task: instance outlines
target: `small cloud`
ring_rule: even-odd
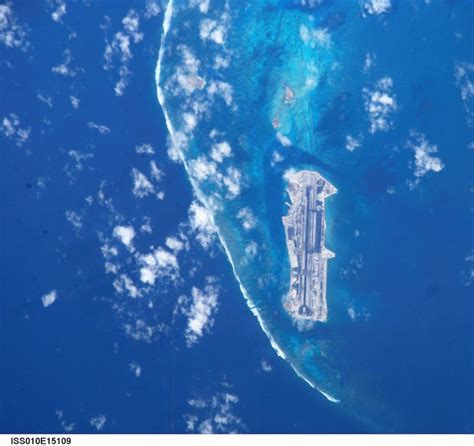
[[[142,370],[140,365],[135,362],[133,362],[129,364],[129,368],[136,378],[138,378],[141,376]]]
[[[90,425],[94,427],[97,431],[101,431],[104,427],[106,423],[107,419],[105,415],[99,415],[90,419]]]
[[[434,156],[432,155],[438,152],[438,147],[429,143],[424,134],[417,133],[416,131],[411,131],[411,140],[408,140],[406,144],[414,153],[413,173],[416,178],[414,182],[410,183],[410,187],[413,188],[417,185],[421,178],[430,172],[438,173],[444,168],[444,164],[439,157]]]
[[[371,15],[378,15],[386,13],[391,9],[391,0],[363,0],[362,3],[363,12],[367,13]]]
[[[137,145],[135,148],[136,153],[141,154],[153,155],[155,153],[154,149],[152,145],[147,143],[142,143],[144,144]]]
[[[135,236],[135,232],[133,227],[131,226],[116,226],[113,231],[113,235],[121,241],[128,249],[132,250],[133,248],[133,240]]]
[[[146,6],[144,14],[145,19],[150,19],[150,18],[158,16],[161,12],[161,8],[157,1],[158,0],[148,0]]]
[[[361,310],[357,310],[353,305],[349,305],[347,309],[347,313],[352,322],[361,321],[366,321],[370,319],[370,314],[367,310],[363,309]]]
[[[187,400],[191,413],[187,413],[184,418],[186,423],[186,430],[189,432],[204,434],[221,434],[225,433],[232,434],[238,433],[247,429],[239,416],[235,413],[236,407],[239,402],[238,396],[226,391],[215,393],[211,398],[198,397]]]
[[[53,290],[48,293],[42,296],[41,298],[44,309],[45,308],[53,304],[57,299],[57,291],[55,290]]]
[[[272,167],[281,162],[285,159],[284,158],[278,151],[274,150],[272,154],[272,158],[271,163]]]
[[[276,132],[276,137],[282,146],[286,147],[290,147],[292,144],[291,140],[285,135],[283,134],[279,131]]]
[[[455,64],[455,78],[456,86],[459,88],[466,114],[468,126],[472,126],[474,122],[474,64],[471,63],[461,62]]]
[[[353,151],[361,146],[361,140],[360,138],[358,139],[350,135],[347,135],[346,138],[346,144],[345,146],[348,151],[353,152]]]
[[[140,227],[140,230],[141,232],[150,234],[153,232],[152,228],[151,221],[150,217],[144,217],[143,219],[143,223]]]
[[[231,156],[232,152],[231,146],[228,142],[224,141],[225,142],[218,143],[213,145],[211,149],[210,156],[214,161],[219,163],[223,162],[224,159]]]
[[[132,191],[134,196],[138,198],[143,198],[149,195],[155,195],[159,199],[164,199],[164,192],[160,191],[157,191],[155,187],[145,174],[144,174],[134,167],[132,170],[133,189]],[[157,181],[161,180],[163,174],[154,161],[152,161],[150,165],[151,169],[151,173],[154,180]]]
[[[56,22],[57,23],[62,23],[62,19],[66,13],[67,11],[66,3],[64,1],[60,0],[56,0],[51,2],[54,9],[51,15],[52,20]]]
[[[206,18],[200,21],[200,27],[199,31],[200,37],[203,41],[209,40],[219,45],[223,45],[225,41],[229,19],[229,15],[225,13],[217,20]]]
[[[1,125],[0,130],[2,134],[5,138],[13,141],[17,147],[21,147],[28,141],[31,130],[29,127],[23,127],[18,116],[14,113],[10,113],[9,115],[3,117]]]
[[[63,410],[56,410],[56,416],[58,420],[60,422],[61,428],[67,433],[71,433],[74,429],[76,424],[71,422],[72,423],[67,423],[64,418],[64,414]]]
[[[159,331],[159,327],[147,325],[142,319],[136,319],[133,324],[130,323],[124,324],[124,328],[126,335],[130,337],[136,341],[143,341],[147,343],[151,343],[154,338],[155,334]]]
[[[215,239],[215,235],[217,230],[211,212],[196,202],[192,202],[188,211],[189,219],[189,223],[192,231],[196,234],[196,238],[203,248],[207,249],[211,246]]]
[[[257,220],[251,209],[247,207],[243,207],[245,208],[240,209],[237,214],[237,218],[241,221],[243,228],[247,231],[254,229],[257,223]]]
[[[465,257],[465,260],[467,264],[467,268],[463,271],[463,275],[465,280],[465,282],[464,282],[466,286],[471,286],[471,285],[474,281],[474,250],[472,250],[470,254]]]
[[[77,73],[77,71],[71,67],[72,59],[71,52],[69,49],[65,49],[63,55],[63,63],[60,64],[52,68],[52,72],[67,77],[74,77]]]
[[[160,247],[150,253],[139,256],[138,260],[141,266],[140,271],[140,281],[146,284],[154,285],[157,278],[169,278],[173,280],[177,280],[179,276],[179,266],[177,258],[175,254]]]
[[[272,371],[272,367],[266,360],[262,360],[261,363],[261,367],[264,372],[268,372],[267,373]]]
[[[74,109],[78,109],[80,105],[80,99],[72,95],[70,97],[71,104]]]
[[[115,33],[111,41],[106,41],[106,47],[104,53],[104,58],[105,62],[103,67],[106,71],[114,68],[116,62],[118,62],[118,71],[119,77],[114,88],[115,93],[118,97],[123,95],[128,84],[131,73],[129,66],[130,62],[133,57],[131,48],[133,44],[139,44],[143,39],[143,34],[140,30],[140,18],[138,13],[132,8],[122,20],[123,29]]]
[[[227,188],[227,192],[226,197],[230,199],[233,199],[239,196],[242,188],[242,181],[241,183],[242,176],[241,172],[234,166],[231,166],[226,169],[226,175],[222,179],[223,185]]]
[[[174,252],[178,252],[182,250],[185,246],[184,242],[180,240],[175,237],[167,237],[165,243],[168,248]]]
[[[71,224],[76,232],[80,231],[82,228],[82,217],[76,212],[71,210],[67,210],[65,213],[67,221]]]
[[[329,47],[331,44],[331,36],[326,28],[309,28],[305,25],[301,23],[299,31],[300,38],[304,43],[312,48],[321,47]]]
[[[122,273],[123,274],[118,275],[114,281],[113,280],[113,285],[116,292],[120,295],[125,294],[129,296],[134,299],[142,296],[141,292],[130,277],[126,274]]]
[[[133,187],[133,195],[139,198],[143,198],[150,194],[155,194],[155,188],[145,175],[137,169],[133,167],[132,171]]]
[[[191,298],[182,295],[178,300],[178,307],[180,312],[188,317],[187,327],[185,333],[186,343],[189,348],[200,340],[202,336],[211,329],[214,323],[214,316],[218,307],[218,299],[220,290],[215,277],[206,277],[206,286],[202,290],[192,286],[191,294]]]
[[[391,114],[397,110],[397,104],[395,96],[392,92],[393,82],[390,77],[384,77],[376,82],[372,89],[366,88],[363,89],[363,93],[365,101],[365,107],[370,123],[369,132],[374,134],[378,131],[388,131],[392,126]]]
[[[95,122],[89,121],[87,124],[89,128],[97,130],[101,135],[107,135],[111,133],[111,132],[110,128],[104,125],[96,124]]]
[[[211,81],[208,86],[207,91],[211,97],[215,96],[219,97],[224,100],[224,101],[227,106],[231,106],[233,102],[233,90],[232,86],[228,83],[221,81]]]
[[[37,95],[38,100],[39,100],[44,103],[49,107],[52,108],[53,106],[53,100],[51,96],[45,95],[40,92]]]
[[[29,43],[27,40],[27,36],[26,27],[19,24],[13,11],[12,4],[10,1],[5,4],[0,4],[0,43],[10,48],[19,48],[25,51],[29,47]]]
[[[372,69],[375,66],[376,62],[376,55],[373,53],[368,52],[366,55],[364,62],[363,71],[366,73]]]
[[[210,0],[190,0],[189,3],[190,7],[198,8],[202,14],[207,14],[209,10],[210,2]]]

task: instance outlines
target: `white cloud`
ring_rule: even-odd
[[[363,92],[365,101],[365,107],[370,123],[369,131],[373,134],[379,131],[388,131],[392,126],[391,114],[397,110],[397,105],[395,96],[392,92],[393,82],[390,77],[384,77],[376,82],[373,89],[364,88]]]
[[[174,252],[178,252],[182,250],[185,246],[185,244],[180,240],[175,237],[167,237],[165,243],[168,248]]]
[[[456,84],[460,91],[462,100],[464,105],[467,117],[467,122],[469,126],[472,126],[474,122],[474,64],[470,63],[462,62],[455,65],[455,80]]]
[[[45,308],[53,304],[57,299],[57,291],[55,290],[53,290],[48,293],[44,295],[41,297],[42,303]]]
[[[439,172],[444,168],[444,164],[440,158],[432,155],[438,152],[438,149],[436,145],[431,145],[424,134],[417,133],[416,131],[411,131],[411,140],[407,141],[407,146],[414,151],[414,161],[413,172],[416,179],[414,183],[410,183],[412,188],[417,185],[421,177],[430,172]]]
[[[66,169],[67,171],[74,170],[79,172],[84,170],[84,165],[87,161],[92,159],[95,155],[92,153],[84,153],[74,149],[68,151],[68,155],[71,161],[67,163]],[[70,171],[67,173],[71,175]]]
[[[76,212],[71,210],[67,210],[65,213],[67,221],[71,224],[76,232],[80,231],[82,228],[82,217]]]
[[[376,60],[376,55],[373,53],[368,52],[366,55],[364,62],[363,70],[364,72],[368,72],[369,70],[375,66]]]
[[[158,167],[155,161],[152,160],[150,163],[150,172],[153,179],[157,182],[161,181],[162,180],[164,176],[164,172],[160,169]]]
[[[272,159],[271,163],[272,167],[284,160],[284,158],[278,151],[274,150],[272,154]]]
[[[292,144],[291,140],[285,135],[278,131],[277,133],[276,131],[276,137],[282,146],[286,147],[290,147]]]
[[[51,96],[43,94],[40,91],[37,95],[37,97],[39,100],[47,105],[51,108],[53,107],[53,100]]]
[[[258,252],[258,246],[256,242],[254,241],[250,241],[245,248],[245,252],[248,260],[252,260],[256,255]]]
[[[72,422],[71,423],[67,423],[64,418],[64,414],[63,410],[56,410],[56,412],[55,412],[58,419],[59,422],[60,420],[61,427],[64,431],[68,433],[73,431],[75,427],[76,424]]]
[[[192,298],[181,296],[177,304],[180,312],[187,316],[187,327],[185,333],[186,343],[189,348],[200,340],[202,336],[211,329],[214,323],[214,316],[218,307],[218,300],[220,288],[215,277],[207,277],[205,286],[203,291],[193,286],[191,292]]]
[[[361,142],[360,138],[358,139],[350,135],[347,135],[346,138],[346,149],[352,152],[353,151],[361,146]]]
[[[129,66],[130,62],[133,57],[131,48],[132,44],[139,44],[143,39],[143,34],[140,30],[140,19],[138,13],[132,8],[122,20],[123,30],[115,33],[111,41],[107,41],[104,53],[104,58],[105,62],[103,67],[106,71],[113,69],[117,60],[118,62],[118,70],[119,77],[115,85],[114,90],[117,96],[123,95],[128,84],[131,73]]]
[[[0,4],[0,43],[10,48],[18,48],[25,50],[28,48],[29,44],[27,40],[27,36],[26,27],[18,23],[12,8],[12,3],[9,2],[5,4]]]
[[[133,189],[133,195],[139,198],[143,198],[148,195],[155,193],[155,189],[153,185],[144,174],[135,168],[132,169]]]
[[[69,49],[65,49],[63,53],[63,63],[60,64],[52,68],[52,72],[59,74],[66,77],[74,77],[77,73],[76,69],[71,68],[72,59],[71,52]]]
[[[90,421],[91,426],[93,426],[97,431],[101,431],[106,423],[107,419],[105,415],[98,415],[98,416],[91,418]]]
[[[177,258],[175,254],[160,247],[150,253],[141,255],[139,256],[138,260],[141,266],[140,271],[140,280],[144,283],[153,286],[157,278],[169,278],[176,281],[179,277],[179,266]]]
[[[226,54],[216,54],[214,58],[213,69],[218,70],[222,68],[228,68],[230,64],[231,60],[230,55]]]
[[[242,181],[241,183],[242,176],[241,172],[236,168],[231,166],[226,169],[226,176],[223,177],[223,183],[226,187],[228,191],[227,198],[233,199],[240,195],[241,190],[242,186]]]
[[[196,234],[196,238],[203,248],[208,249],[214,241],[217,229],[214,223],[212,215],[207,209],[195,202],[192,202],[188,211],[190,227]]]
[[[143,38],[143,34],[140,30],[140,21],[138,13],[133,9],[128,12],[127,16],[123,18],[122,23],[126,32],[130,35],[135,43],[140,42]]]
[[[206,19],[201,20],[200,25],[199,33],[201,39],[205,41],[208,40],[212,41],[217,44],[222,45],[224,44],[226,35],[226,25],[225,20],[220,20],[218,21],[206,18]]]
[[[129,368],[131,372],[135,375],[136,378],[138,378],[141,376],[142,370],[140,365],[135,362],[133,362],[129,364]]]
[[[155,153],[152,145],[147,143],[142,143],[144,144],[137,145],[135,148],[136,153],[141,154],[153,155]]]
[[[155,335],[160,328],[156,326],[147,325],[142,319],[136,319],[133,324],[128,323],[124,325],[126,335],[130,337],[136,341],[143,341],[147,343],[151,343]]]
[[[197,90],[202,90],[206,84],[204,79],[198,75],[200,66],[200,62],[188,47],[184,45],[179,45],[177,49],[181,53],[183,64],[177,68],[176,72],[175,79],[178,84],[188,95]]]
[[[101,135],[106,135],[110,134],[111,131],[109,127],[108,127],[104,125],[94,123],[96,122],[89,121],[87,124],[89,128],[97,130]]]
[[[3,117],[1,125],[0,130],[4,137],[8,139],[13,141],[17,147],[22,147],[29,137],[31,130],[29,127],[22,127],[21,123],[18,116],[14,113],[10,113],[9,115]]]
[[[157,0],[148,0],[146,6],[146,7],[144,15],[145,19],[149,19],[153,17],[155,17],[159,15],[161,11],[160,5],[158,4]]]
[[[65,2],[61,0],[56,0],[53,5],[55,8],[51,14],[51,16],[52,20],[58,23],[62,23],[62,19],[67,12],[67,7]]]
[[[204,156],[202,155],[197,158],[189,163],[190,173],[199,181],[204,181],[209,178],[214,179],[217,177],[217,166],[215,162],[209,160]]]
[[[467,264],[467,270],[465,270],[463,275],[465,279],[465,286],[469,286],[473,283],[474,279],[474,250],[472,250],[470,254],[465,257],[465,260]]]
[[[143,223],[140,227],[140,230],[141,232],[151,234],[152,232],[151,220],[150,217],[145,216],[144,218],[143,216]]]
[[[391,8],[391,0],[363,0],[362,5],[363,11],[369,14],[374,15],[379,15],[388,12]]]
[[[164,192],[158,191],[146,175],[141,172],[137,169],[133,168],[131,173],[133,182],[133,188],[132,193],[138,198],[143,198],[151,194],[156,196],[160,200],[164,198]],[[156,181],[160,181],[164,173],[159,169],[154,161],[151,161],[150,166],[152,178]]]
[[[191,0],[189,1],[190,7],[192,7],[199,8],[200,12],[204,14],[207,14],[209,10],[210,2],[210,0]]]
[[[70,97],[71,104],[74,109],[78,109],[80,105],[80,99],[72,95]]]
[[[211,181],[220,188],[223,188],[227,190],[227,198],[232,199],[236,198],[240,193],[242,186],[242,176],[240,171],[234,166],[230,166],[225,169],[225,173],[219,172],[217,163],[209,159],[203,155],[189,162],[189,172],[197,182]]]
[[[331,42],[331,36],[326,28],[320,28],[310,29],[302,23],[300,26],[299,33],[301,40],[312,48],[314,48],[318,46],[322,47],[326,47],[330,46]]]
[[[272,367],[266,360],[262,360],[261,363],[261,367],[264,372],[270,372],[272,371]]]
[[[135,236],[135,231],[133,227],[131,226],[116,226],[113,231],[113,235],[121,241],[127,248],[132,250],[133,248],[133,240]]]
[[[137,298],[142,296],[141,292],[130,277],[126,274],[121,274],[116,277],[113,284],[115,291],[119,294],[126,294],[133,298]],[[113,272],[115,271],[110,271]]]
[[[231,106],[233,102],[233,88],[229,83],[221,81],[210,81],[207,91],[211,96],[215,95],[223,99],[227,106]]]
[[[353,322],[358,321],[366,321],[370,319],[370,313],[366,310],[364,309],[360,310],[356,309],[353,305],[349,305],[347,309],[347,313],[350,318]]]
[[[237,214],[237,218],[241,221],[243,228],[247,231],[254,229],[257,223],[257,220],[251,209],[247,207],[243,207],[245,208],[240,209]]]
[[[210,154],[211,158],[216,162],[221,163],[226,158],[231,156],[232,152],[232,151],[231,147],[229,143],[225,141],[212,145]]]
[[[235,413],[235,408],[239,401],[237,395],[227,392],[218,392],[210,398],[194,398],[188,400],[188,405],[192,412],[185,415],[186,427],[187,431],[190,432],[205,434],[224,433],[234,434],[247,430],[241,419]]]

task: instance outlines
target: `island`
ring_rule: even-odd
[[[337,189],[316,171],[302,170],[287,175],[288,183],[288,193],[291,201],[287,216],[282,217],[285,233],[291,271],[290,278],[290,291],[284,302],[284,307],[293,318],[298,319],[327,322],[328,314],[326,297],[327,265],[328,260],[336,255],[324,246],[325,238],[325,198],[336,193]]]

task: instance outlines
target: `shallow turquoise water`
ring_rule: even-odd
[[[469,211],[463,203],[473,201],[466,186],[471,181],[466,161],[472,157],[466,148],[473,130],[466,123],[452,77],[447,71],[432,73],[430,67],[441,53],[454,67],[454,57],[472,55],[472,48],[445,41],[432,54],[414,42],[421,30],[426,39],[438,41],[434,29],[444,22],[444,6],[436,3],[431,11],[419,11],[418,5],[393,7],[394,19],[362,15],[359,2],[329,2],[309,7],[296,6],[296,2],[260,1],[242,7],[238,1],[203,14],[175,0],[168,8],[168,25],[157,73],[160,101],[168,117],[172,139],[199,198],[212,213],[222,243],[247,302],[278,354],[291,364],[297,374],[345,411],[375,430],[388,431],[413,430],[426,425],[416,398],[429,402],[435,382],[444,382],[445,371],[425,385],[426,377],[439,362],[437,350],[447,341],[437,331],[440,323],[448,330],[466,330],[470,321],[457,313],[461,307],[469,308],[469,290],[460,278],[472,239]],[[285,213],[285,171],[297,168],[316,169],[340,190],[327,201],[327,246],[337,254],[328,264],[329,322],[302,330],[286,315],[281,302],[288,290],[289,266],[281,218]],[[447,168],[414,186],[413,161],[409,143],[413,127],[444,148],[453,146],[446,134],[462,135],[452,150],[441,152]],[[374,123],[366,103],[379,88],[399,104]],[[443,123],[445,134],[439,133],[435,120],[437,85],[442,85],[445,100],[455,110],[450,121]],[[212,147],[223,140],[231,144],[232,154],[219,162],[212,159]],[[225,26],[223,39],[201,31],[206,19]],[[459,307],[452,312],[439,308],[443,297],[460,296]],[[238,216],[241,209],[250,209],[256,222],[249,231]],[[452,353],[455,362],[470,353],[469,329],[465,343]],[[347,134],[356,135],[362,146],[353,152],[344,148]],[[364,60],[376,53],[377,68],[364,67]],[[284,103],[285,86],[291,88],[295,98]],[[451,224],[456,225],[456,234],[439,237]],[[460,12],[454,28],[468,25]],[[380,81],[391,75],[385,92]],[[448,223],[446,202],[455,223]],[[423,111],[424,102],[431,108]]]

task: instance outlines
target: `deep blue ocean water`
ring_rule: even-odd
[[[69,2],[61,24],[52,21],[53,2],[16,1],[9,4],[25,34],[24,50],[0,44],[1,82],[0,120],[17,114],[21,128],[32,128],[26,142],[19,144],[19,135],[0,134],[2,201],[1,213],[0,432],[31,432],[98,432],[91,419],[106,417],[101,432],[187,432],[189,416],[211,417],[219,408],[211,402],[225,393],[238,396],[224,429],[246,432],[473,432],[473,297],[471,281],[473,240],[472,219],[473,94],[474,70],[473,31],[474,7],[471,1],[393,1],[389,12],[370,15],[359,2],[328,1],[303,7],[297,2],[256,2],[243,10],[231,1],[231,27],[226,36],[230,68],[208,68],[218,45],[192,36],[202,17],[196,8],[176,12],[168,36],[169,45],[186,45],[201,59],[200,76],[233,85],[233,111],[219,98],[205,107],[184,158],[191,160],[209,152],[209,131],[216,127],[233,148],[231,162],[243,172],[245,184],[239,196],[224,199],[224,208],[214,215],[239,277],[289,361],[280,360],[245,302],[228,258],[216,239],[211,249],[203,249],[189,231],[190,249],[179,258],[182,275],[177,284],[159,279],[142,299],[116,292],[101,251],[106,239],[119,250],[119,266],[139,284],[136,260],[112,236],[116,225],[132,225],[137,233],[133,243],[140,253],[161,245],[185,223],[195,193],[183,166],[168,159],[169,135],[156,93],[155,72],[162,33],[164,3],[157,14],[146,19],[146,2]],[[301,333],[287,318],[281,304],[288,272],[281,217],[285,211],[284,171],[301,167],[317,169],[339,189],[327,202],[327,246],[337,254],[329,263],[328,290],[329,323]],[[186,318],[173,315],[178,297],[196,286],[202,288],[205,276],[217,276],[221,288],[214,326],[191,348],[185,343]],[[133,8],[139,16],[143,41],[130,44],[134,57],[126,63],[131,73],[123,96],[114,93],[121,63],[118,55],[111,70],[104,70],[104,50],[118,32],[125,32],[122,21]],[[383,90],[378,81],[390,77],[392,85],[386,92],[398,105],[385,116],[387,128],[372,132],[366,97]],[[150,160],[155,160],[165,177],[155,186],[166,193],[162,201],[151,195],[138,199],[132,192],[131,168],[148,173]],[[437,147],[443,170],[421,175],[415,188],[414,145],[420,146],[421,136]],[[328,30],[331,45],[304,46],[300,39],[300,25]],[[306,99],[290,112],[281,107],[281,85],[290,85]],[[179,124],[183,105],[192,110],[192,102],[178,89],[168,102],[170,114]],[[254,234],[243,231],[235,215],[245,205],[253,209],[258,221]],[[296,375],[289,363],[327,392],[337,392],[340,404],[331,403]],[[276,109],[292,145],[284,148],[278,141],[270,121]],[[140,321],[158,331],[148,339],[135,340],[126,329]],[[164,74],[171,77],[182,64],[180,51],[165,54]],[[239,263],[251,238],[260,248],[255,264]],[[75,75],[61,76],[51,70],[63,61],[67,47]],[[69,151],[94,154],[78,169]],[[317,88],[304,95],[306,73],[317,76]],[[40,297],[56,289],[58,300],[45,309]],[[136,153],[135,147],[146,142],[154,146],[154,156]],[[66,217],[67,210],[79,214],[81,226],[76,229]],[[211,3],[209,17],[221,18],[222,6]],[[346,149],[348,134],[361,143],[354,151]],[[202,410],[189,403],[192,398],[209,401]],[[108,126],[110,133],[101,134],[87,123]],[[138,231],[147,216],[154,232]],[[208,194],[216,192],[215,183],[198,186]],[[136,378],[129,364],[139,364],[143,373]],[[70,95],[81,98],[78,110],[71,106]],[[51,107],[37,97],[51,96]],[[186,34],[178,25],[188,21]],[[262,361],[272,370],[265,373]]]

